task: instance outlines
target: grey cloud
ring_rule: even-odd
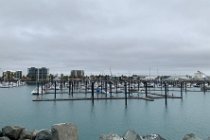
[[[147,73],[149,69],[159,69],[160,72],[185,73],[189,72],[191,73],[199,69],[209,74],[210,62],[209,64],[210,40],[210,20],[209,16],[210,2],[207,0],[174,0],[170,1],[162,0],[158,1],[152,0],[147,1],[139,0],[117,0],[113,1],[109,0],[56,0],[52,1],[46,0],[41,0],[34,1],[22,0],[20,1],[0,1],[0,50],[0,68],[7,69],[21,69],[26,70],[27,67],[34,66],[45,66],[50,68],[52,73],[59,72],[69,73],[70,70],[79,68],[84,69],[90,73],[95,72],[103,72],[107,70],[111,67],[114,72],[126,72]]]

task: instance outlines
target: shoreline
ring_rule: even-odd
[[[32,131],[20,126],[5,126],[0,129],[0,140],[79,140],[79,133],[77,127],[77,126],[72,123],[58,123],[60,124],[55,124],[51,126],[51,129],[47,129],[35,130]],[[165,138],[158,134],[153,133],[146,135],[140,135],[133,130],[127,130],[123,135],[119,135],[115,133],[104,134],[100,134],[100,135],[97,140],[166,140]],[[197,137],[194,133],[190,133],[183,136],[182,140],[202,140],[201,138]],[[210,137],[206,138],[209,140],[210,138]]]

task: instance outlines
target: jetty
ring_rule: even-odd
[[[92,98],[88,98],[90,97],[86,98],[63,98],[49,99],[33,99],[33,101],[75,101],[88,100],[92,100]],[[104,98],[106,97],[101,98],[102,97],[98,98],[94,98],[94,100],[123,100],[126,98],[122,97],[112,97]],[[154,101],[154,99],[147,97],[128,97],[128,99],[134,99],[138,100],[140,99],[148,101]]]
[[[183,94],[189,92],[201,92],[205,93],[209,90],[203,90],[208,83],[209,85],[209,81],[186,81],[182,80],[174,81],[169,81],[147,80],[135,80],[127,78],[121,79],[112,79],[105,77],[106,78],[86,79],[78,80],[72,79],[68,81],[53,81],[49,83],[45,84],[39,83],[37,89],[42,89],[45,91],[33,97],[32,101],[36,102],[49,101],[90,101],[94,104],[94,101],[107,100],[124,100],[126,106],[128,100],[135,100],[154,101],[157,99],[164,99],[166,103],[170,99],[183,99]],[[193,85],[199,85],[199,87],[193,87]]]

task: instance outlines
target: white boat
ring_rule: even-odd
[[[41,87],[37,88],[37,87],[30,93],[33,95],[41,95],[46,93],[45,89],[44,89]]]
[[[0,88],[8,88],[15,87],[12,85],[15,85],[11,82],[12,83],[8,82],[4,82],[0,84]]]
[[[147,83],[147,87],[150,88],[154,88],[155,87],[154,83]]]
[[[200,87],[200,85],[196,83],[192,84],[192,87]]]
[[[201,89],[201,91],[205,91],[210,90],[210,86],[204,85],[206,86],[202,86]]]
[[[117,88],[117,90],[113,90],[113,92],[118,93],[123,93],[124,92],[121,88]]]
[[[55,90],[55,86],[53,85],[52,85],[47,89],[50,90]],[[60,90],[60,86],[56,85],[56,90]]]
[[[0,84],[0,88],[10,88],[10,85],[6,84]]]

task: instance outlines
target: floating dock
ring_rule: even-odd
[[[63,98],[49,99],[33,99],[33,101],[72,101],[87,100],[92,100],[92,98],[90,97],[86,98]],[[106,97],[108,98],[104,97],[99,97],[101,98],[94,98],[94,100],[125,100],[125,98],[123,97]],[[127,99],[139,100],[154,101],[154,99],[147,97],[128,97]]]

